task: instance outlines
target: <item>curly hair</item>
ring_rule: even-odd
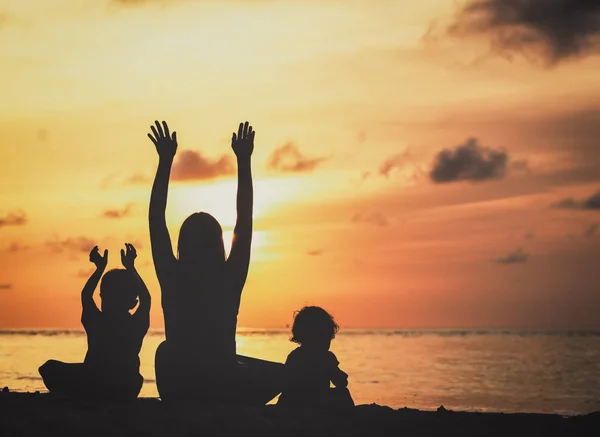
[[[130,271],[123,269],[111,269],[103,275],[100,285],[100,296],[103,301],[110,302],[111,305],[117,305],[120,307],[127,307],[127,309],[133,309],[137,303],[137,285],[134,276]]]
[[[339,325],[335,321],[332,315],[319,306],[305,306],[300,310],[294,312],[294,320],[292,328],[292,335],[290,341],[300,344],[306,342],[322,340],[330,340],[334,338],[339,329]]]

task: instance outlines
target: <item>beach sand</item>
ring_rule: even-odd
[[[443,436],[600,436],[600,412],[583,416],[563,417],[556,415],[453,412],[441,408],[435,413],[404,408],[396,410],[375,404],[358,406],[345,411],[330,412],[286,410],[274,405],[243,409],[202,407],[189,403],[168,405],[155,398],[141,398],[129,403],[107,404],[58,399],[49,394],[9,392],[5,390],[0,395],[0,437],[21,436],[25,437],[54,436],[250,436]]]

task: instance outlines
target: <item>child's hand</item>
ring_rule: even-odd
[[[163,120],[163,128],[158,121],[155,121],[156,128],[151,125],[151,129],[154,134],[154,136],[148,132],[148,136],[154,144],[158,153],[160,158],[164,158],[171,159],[175,156],[178,144],[177,141],[176,132],[173,132],[172,137],[170,135],[167,123]]]
[[[125,243],[126,251],[121,248],[121,260],[124,267],[128,270],[134,269],[134,261],[137,256],[136,250],[132,244]]]
[[[91,251],[89,257],[90,262],[94,263],[95,264],[97,269],[100,270],[104,270],[106,267],[108,260],[108,250],[104,249],[104,256],[100,255],[99,251],[98,246],[95,246]]]
[[[255,131],[252,130],[252,125],[251,127],[247,121],[244,123],[240,123],[238,131],[237,138],[235,132],[233,133],[232,142],[232,148],[238,159],[243,158],[249,158],[253,152],[254,146],[254,141]]]

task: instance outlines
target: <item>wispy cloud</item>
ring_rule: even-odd
[[[290,142],[274,150],[268,159],[267,164],[270,169],[286,172],[308,172],[312,171],[320,164],[328,158],[324,157],[319,157],[311,158],[305,157],[294,143]]]
[[[457,36],[478,35],[485,35],[490,38],[492,49],[502,55],[509,57],[517,52],[529,58],[542,59],[549,67],[568,59],[582,57],[600,53],[600,2],[592,0],[471,0],[460,11],[454,24],[448,28],[448,34]]]
[[[14,253],[17,252],[28,250],[30,247],[21,243],[14,241],[9,245],[7,250]]]
[[[319,256],[323,254],[325,252],[321,249],[314,249],[316,250],[311,250],[307,251],[307,255],[312,256]]]
[[[528,254],[521,248],[519,248],[511,252],[505,256],[496,259],[495,262],[502,264],[513,264],[522,263],[526,262],[529,258],[529,254]]]
[[[92,248],[96,245],[95,241],[91,239],[86,237],[81,236],[79,237],[70,237],[62,240],[58,239],[46,242],[46,244],[51,250],[55,252],[60,253],[64,251],[79,252],[83,252],[85,253],[90,252]]]
[[[102,216],[102,217],[106,218],[115,219],[120,219],[129,216],[132,212],[134,207],[134,203],[128,203],[124,208],[120,209],[110,209],[103,211]]]
[[[203,156],[200,152],[188,150],[181,152],[173,165],[172,172],[172,179],[178,181],[203,180],[214,179],[223,176],[231,175],[235,173],[235,167],[232,159],[229,155],[224,155],[215,160],[211,160]]]
[[[406,150],[405,152],[394,155],[387,158],[380,166],[378,170],[379,174],[387,178],[388,178],[392,170],[401,167],[405,165],[407,161],[408,153]]]
[[[90,277],[95,271],[96,269],[92,267],[88,269],[81,269],[78,271],[76,276],[80,278],[86,279]]]
[[[11,226],[18,226],[23,225],[27,223],[27,218],[26,214],[22,211],[15,211],[17,212],[12,212],[5,216],[0,218],[0,227]]]
[[[131,176],[125,179],[125,183],[128,184],[146,184],[151,182],[152,180],[150,177],[142,173],[136,173]]]
[[[7,290],[12,289],[12,286],[14,286],[10,283],[0,283],[0,290]]]
[[[361,213],[355,213],[351,218],[351,222],[355,223],[375,225],[381,227],[385,227],[389,225],[389,220],[380,212],[373,212],[365,214]]]
[[[586,228],[584,232],[584,236],[588,238],[592,238],[597,234],[600,224],[598,223],[595,223],[591,224]]]
[[[480,145],[476,138],[469,138],[465,143],[455,147],[454,149],[442,149],[436,156],[431,170],[429,175],[432,181],[436,183],[446,183],[462,181],[467,181],[478,182],[496,179],[501,179],[505,176],[509,159],[507,152],[486,147]]]

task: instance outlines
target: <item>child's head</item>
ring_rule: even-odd
[[[101,305],[103,312],[118,313],[123,313],[127,312],[135,307],[137,303],[137,297],[135,277],[133,273],[124,269],[112,269],[104,274],[101,281],[100,288],[100,296],[102,300]]]
[[[339,329],[338,325],[330,314],[321,307],[313,306],[305,306],[299,311],[295,312],[293,325],[291,341],[306,346],[324,348],[328,350],[332,339],[334,338]]]

